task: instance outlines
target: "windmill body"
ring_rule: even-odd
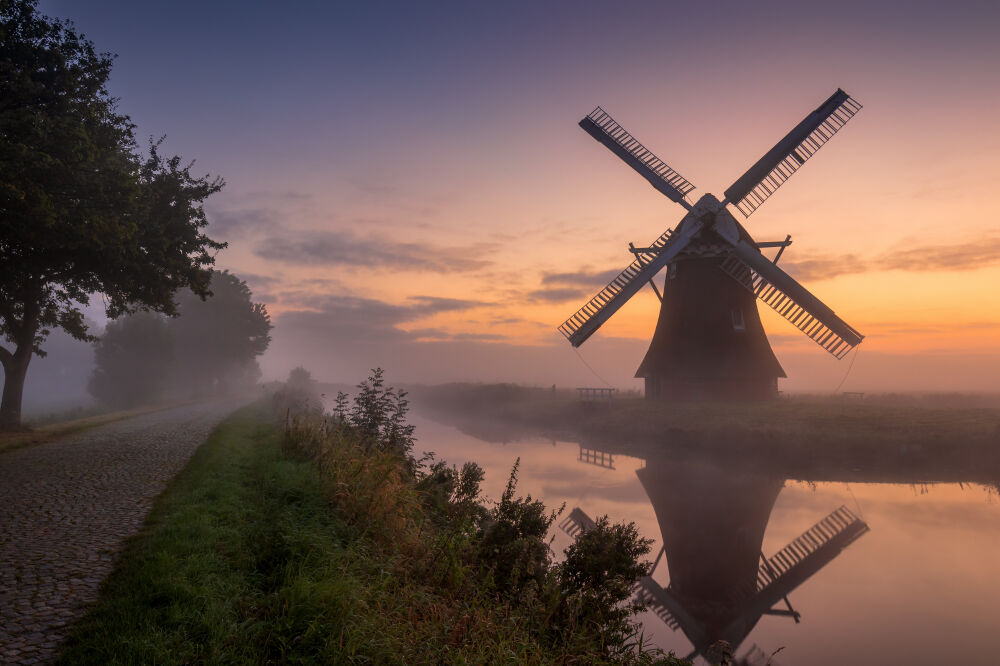
[[[645,378],[645,394],[651,398],[678,399],[765,399],[777,395],[777,379],[786,375],[771,348],[761,323],[755,295],[719,269],[729,253],[728,246],[703,229],[667,268],[662,291],[662,301],[655,332],[645,357],[636,372],[636,377]],[[740,229],[742,237],[751,242],[750,236]]]
[[[863,337],[817,298],[776,265],[789,240],[757,244],[728,208],[732,205],[747,218],[862,107],[840,89],[801,122],[727,190],[723,201],[708,193],[691,205],[686,197],[695,187],[642,145],[599,107],[580,122],[581,127],[650,182],[651,186],[688,211],[675,230],[667,230],[646,248],[629,247],[636,260],[558,328],[576,348],[649,282],[661,300],[661,310],[651,345],[635,376],[645,378],[647,398],[684,399],[766,398],[777,395],[777,378],[785,376],[765,336],[755,302],[759,298],[834,356],[842,359]],[[662,296],[652,279],[665,268],[667,272]],[[773,261],[761,254],[761,247],[780,247]]]

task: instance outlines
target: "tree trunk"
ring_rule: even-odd
[[[30,343],[26,348],[21,344],[14,354],[5,353],[0,357],[3,361],[4,379],[2,398],[0,405],[0,431],[9,431],[21,429],[21,421],[22,401],[25,378],[31,357],[31,348]]]

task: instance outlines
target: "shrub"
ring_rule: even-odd
[[[484,472],[476,463],[467,463],[459,470],[429,455],[419,461],[412,458],[413,426],[405,422],[408,406],[404,392],[385,387],[382,370],[375,369],[352,400],[339,393],[330,417],[313,411],[294,412],[287,418],[284,450],[313,458],[323,473],[333,512],[367,545],[364,550],[379,561],[379,588],[405,590],[408,597],[422,599],[427,608],[405,610],[406,616],[391,621],[412,623],[415,611],[422,619],[409,629],[419,633],[438,623],[448,631],[439,637],[448,651],[481,639],[519,648],[512,660],[602,663],[681,663],[645,647],[633,617],[642,607],[630,600],[632,587],[649,569],[648,563],[638,561],[650,550],[650,541],[640,537],[634,524],[611,524],[606,516],[576,538],[562,564],[554,564],[547,533],[562,510],[550,511],[537,498],[517,496],[519,460],[514,465],[500,499],[488,509],[479,495]]]

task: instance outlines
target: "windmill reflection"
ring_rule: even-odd
[[[646,459],[646,466],[636,472],[657,516],[663,546],[654,564],[654,571],[666,564],[670,583],[664,588],[650,574],[636,586],[636,595],[673,630],[681,630],[693,645],[689,660],[701,655],[711,663],[719,663],[710,648],[719,641],[726,641],[736,651],[763,615],[782,615],[798,623],[800,616],[788,598],[793,590],[817,573],[870,528],[846,507],[837,508],[769,558],[762,551],[764,535],[774,505],[785,479],[761,474],[736,472],[700,462],[682,462],[664,457]],[[560,526],[572,536],[590,526],[594,521],[577,506]],[[611,454],[581,447],[580,460],[613,469],[615,464]],[[755,647],[740,661],[750,664],[767,662],[767,655]]]

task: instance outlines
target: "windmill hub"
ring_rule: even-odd
[[[650,347],[635,376],[645,378],[648,398],[763,398],[777,396],[777,378],[785,376],[771,349],[759,319],[756,302],[759,298],[834,356],[841,359],[864,338],[776,264],[791,237],[776,243],[757,243],[729,210],[731,204],[747,218],[859,111],[862,106],[839,88],[725,191],[724,201],[706,193],[692,205],[685,198],[694,186],[636,140],[599,107],[580,122],[581,127],[649,181],[654,188],[688,211],[675,230],[667,230],[646,248],[629,247],[636,260],[558,328],[574,346],[579,346],[648,282],[661,298],[660,314]],[[669,267],[661,297],[653,278],[665,267]],[[759,248],[767,246],[780,248],[774,260],[764,257]]]

